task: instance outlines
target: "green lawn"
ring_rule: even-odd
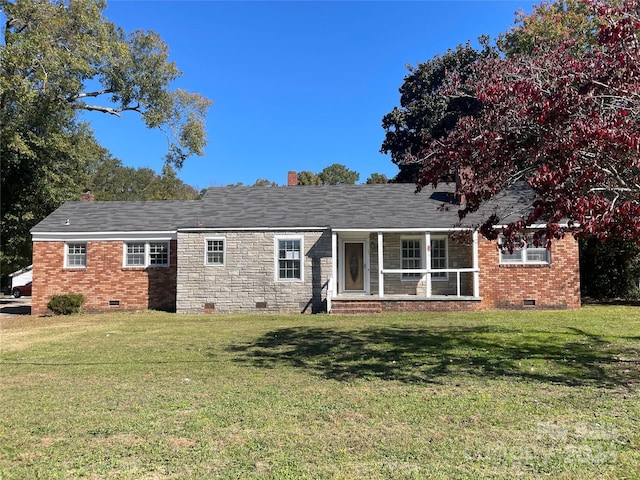
[[[463,479],[492,478],[613,479],[640,478],[640,307],[586,307],[579,311],[548,312],[520,311],[370,316],[190,316],[152,312],[49,318],[0,318],[0,479],[302,479]]]

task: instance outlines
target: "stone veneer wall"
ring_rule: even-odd
[[[326,290],[325,283],[331,275],[331,234],[327,231],[306,232],[284,231],[231,231],[213,232],[178,232],[178,252],[177,311],[181,313],[282,313],[319,312],[325,310]],[[304,237],[304,281],[276,281],[275,270],[275,240],[277,236]],[[225,264],[221,266],[205,265],[205,242],[206,238],[225,238]]]
[[[80,293],[85,296],[84,311],[96,311],[152,309],[175,311],[177,250],[175,241],[170,241],[170,267],[123,267],[124,241],[87,241],[87,268],[64,268],[65,242],[52,242],[38,241],[33,244],[34,267],[33,272],[32,315],[42,315],[48,313],[47,304],[53,294]]]

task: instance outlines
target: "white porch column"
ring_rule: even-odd
[[[425,253],[426,251],[425,260],[425,268],[430,270],[432,265],[431,252],[431,236],[430,232],[425,232]],[[429,298],[432,296],[432,277],[431,273],[427,273],[425,285],[426,297]]]
[[[332,285],[332,292],[334,297],[337,296],[337,290],[338,280],[337,276],[338,272],[338,259],[337,255],[338,249],[337,232],[332,232],[332,276],[333,280]]]
[[[479,265],[478,242],[478,232],[474,230],[473,233],[472,249],[473,263],[474,272],[473,273],[473,293],[474,297],[480,297],[479,280]]]
[[[384,297],[384,274],[382,273],[384,264],[383,251],[383,233],[378,231],[377,236],[377,246],[378,268],[378,294],[380,298]]]

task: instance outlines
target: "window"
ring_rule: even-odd
[[[402,239],[401,244],[401,269],[422,269],[421,244],[420,239]],[[402,280],[419,280],[423,274],[419,273],[402,273]]]
[[[416,238],[406,238],[401,240],[401,265],[402,269],[420,269],[424,268],[423,263],[422,243],[422,239]],[[447,259],[447,238],[431,239],[431,269],[446,269],[448,264]],[[402,280],[420,280],[424,274],[420,273],[402,273]],[[449,278],[447,272],[432,273],[431,280],[445,280]]]
[[[276,279],[280,281],[298,281],[303,280],[302,243],[303,244],[302,238],[296,237],[281,237],[276,239]]]
[[[447,253],[447,238],[431,239],[431,269],[444,269],[448,268]],[[432,280],[448,280],[448,272],[441,272],[439,273],[432,273]]]
[[[222,238],[213,238],[211,239],[206,239],[205,242],[206,243],[205,250],[205,265],[210,265],[223,266],[225,263],[225,240]]]
[[[125,243],[125,267],[164,267],[169,265],[169,242],[153,242],[147,243],[139,242]]]
[[[168,243],[149,243],[149,266],[167,266],[169,263],[169,247]]]
[[[130,243],[125,247],[127,248],[126,261],[126,266],[145,266],[145,243]]]
[[[528,235],[525,239],[521,237],[517,240],[524,243],[522,247],[515,250],[511,253],[507,250],[500,250],[500,263],[505,264],[549,264],[551,260],[550,257],[550,253],[546,248],[546,240],[544,236],[540,239],[540,246],[536,247],[534,244],[534,239],[533,235]]]
[[[86,268],[86,243],[70,243],[66,245],[66,259],[65,266],[71,268]]]

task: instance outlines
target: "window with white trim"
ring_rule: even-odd
[[[408,269],[422,269],[422,255],[421,240],[417,238],[406,238],[401,240],[401,267],[403,270]],[[402,280],[418,280],[424,275],[421,273],[402,273]]]
[[[87,243],[66,243],[65,262],[65,267],[72,268],[86,268],[86,251]]]
[[[149,266],[167,266],[169,263],[169,244],[165,242],[156,242],[148,244],[149,254]]]
[[[402,269],[424,269],[423,263],[424,254],[422,248],[422,238],[401,238],[401,265]],[[447,253],[447,238],[431,238],[431,269],[446,269],[448,264]],[[402,280],[420,280],[424,274],[420,273],[402,273]],[[440,273],[432,273],[431,280],[448,280],[448,272],[442,272]]]
[[[447,247],[447,238],[431,238],[431,269],[444,269],[448,268]],[[448,272],[440,272],[438,273],[432,273],[432,280],[448,280]]]
[[[216,266],[223,266],[225,263],[225,238],[206,238],[205,241],[205,265]]]
[[[511,253],[507,250],[500,248],[500,264],[551,264],[551,256],[549,250],[546,249],[546,240],[544,236],[539,240],[539,246],[535,245],[533,233],[525,237],[527,238],[520,237],[516,238],[516,242],[521,242],[522,246],[516,249]]]
[[[276,279],[279,281],[303,281],[303,241],[302,237],[276,237],[275,242],[276,256]]]
[[[130,242],[125,244],[125,258],[124,263],[125,267],[165,267],[169,265],[169,242]]]

